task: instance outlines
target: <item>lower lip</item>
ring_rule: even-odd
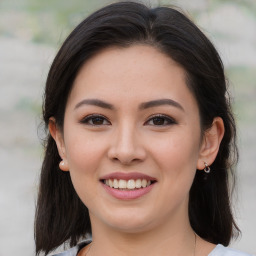
[[[113,188],[110,187],[103,183],[102,184],[104,188],[109,194],[118,199],[126,200],[130,200],[139,198],[150,192],[153,187],[156,184],[154,183],[152,184],[147,187],[133,190],[121,190]]]

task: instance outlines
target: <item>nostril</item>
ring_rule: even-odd
[[[111,146],[108,151],[108,157],[111,161],[116,162],[120,162],[121,164],[128,165],[139,162],[144,160],[146,156],[146,153],[143,147],[138,142],[138,146],[135,142],[136,145],[133,145],[130,141],[133,139],[129,139],[129,135],[127,138],[127,135],[124,142],[124,139],[120,139],[119,142]]]

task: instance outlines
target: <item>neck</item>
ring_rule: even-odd
[[[139,255],[156,256],[161,255],[166,256],[172,255],[179,256],[183,255],[190,256],[194,256],[195,244],[195,235],[190,225],[188,220],[184,221],[184,222],[168,223],[153,229],[145,231],[129,232],[114,229],[110,227],[102,225],[95,225],[92,220],[93,241],[93,245],[88,256],[96,256],[100,255],[113,256],[130,256]]]

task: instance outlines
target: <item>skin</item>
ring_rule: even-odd
[[[84,204],[88,207],[92,225],[93,245],[88,255],[149,255],[170,255],[170,251],[175,255],[194,255],[195,243],[195,236],[189,222],[188,211],[188,204],[189,192],[197,169],[204,169],[204,161],[211,165],[217,154],[224,131],[223,121],[220,117],[215,118],[211,128],[202,134],[198,105],[193,95],[186,85],[184,70],[170,58],[151,46],[139,45],[134,45],[127,48],[118,48],[114,47],[103,50],[84,64],[76,78],[66,106],[63,131],[57,127],[54,118],[50,119],[49,129],[57,144],[63,163],[60,167],[63,171],[69,171],[76,191]],[[155,178],[157,182],[149,193],[139,198],[131,200],[118,200],[106,192],[99,179],[103,176],[113,172],[137,172],[149,175]],[[215,246],[197,237],[196,255],[207,255]],[[140,104],[161,99],[170,99],[178,104],[163,104],[142,109]],[[97,99],[112,105],[112,109],[81,102],[90,99]],[[97,119],[84,119],[92,114],[102,115]],[[88,248],[84,248],[78,255],[85,255]],[[160,114],[166,117],[155,117]]]

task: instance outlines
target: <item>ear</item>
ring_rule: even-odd
[[[224,125],[222,118],[218,117],[215,117],[213,121],[212,125],[209,129],[205,131],[200,150],[197,165],[197,169],[202,170],[205,168],[205,162],[210,166],[214,161],[218,153],[220,144],[224,135],[225,130]]]
[[[65,145],[62,132],[61,131],[57,126],[55,118],[51,117],[49,120],[49,124],[48,126],[50,133],[52,137],[55,141],[57,146],[58,152],[62,160],[59,165],[60,169],[63,171],[67,171],[69,170],[68,161],[67,161]]]

